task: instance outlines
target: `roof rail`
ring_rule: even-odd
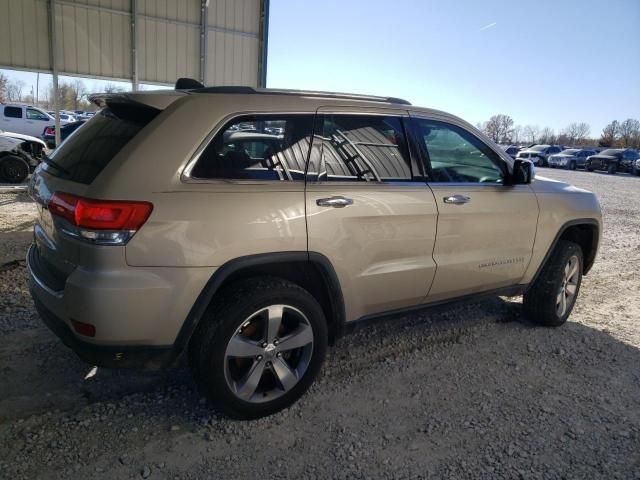
[[[233,94],[252,94],[275,95],[289,95],[319,97],[353,100],[358,100],[405,105],[411,105],[411,103],[401,98],[391,97],[331,92],[284,89],[256,88],[248,86],[214,86],[216,87],[193,88],[188,91],[195,93],[210,93]]]

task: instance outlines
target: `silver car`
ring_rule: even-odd
[[[578,167],[584,168],[586,159],[588,156],[597,154],[594,150],[578,149],[567,149],[558,154],[550,155],[548,158],[548,164],[550,167],[574,170]]]

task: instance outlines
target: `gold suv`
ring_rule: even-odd
[[[471,125],[454,116],[394,98],[238,87],[204,87],[92,97],[103,109],[63,143],[35,172],[29,189],[40,210],[28,259],[33,300],[45,323],[84,360],[98,366],[160,368],[187,360],[201,389],[215,406],[233,417],[254,418],[272,413],[291,404],[307,390],[320,370],[328,345],[340,336],[346,323],[388,313],[488,294],[524,295],[524,312],[531,321],[550,326],[564,324],[576,300],[582,278],[594,263],[601,229],[601,210],[594,194],[557,181],[533,177],[533,167],[527,160],[513,159]]]

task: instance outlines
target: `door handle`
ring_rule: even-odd
[[[462,195],[451,195],[453,196],[448,196],[443,198],[444,203],[451,204],[459,205],[469,203],[471,199],[470,197]]]
[[[317,199],[315,203],[319,206],[338,208],[343,208],[350,205],[354,203],[352,199],[339,196],[333,196],[335,197]]]

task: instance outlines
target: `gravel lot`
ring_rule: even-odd
[[[337,478],[511,478],[640,479],[640,224],[640,178],[620,175],[542,170],[538,173],[570,182],[598,193],[605,214],[605,231],[596,265],[584,282],[571,321],[559,329],[537,328],[520,317],[520,299],[495,299],[395,319],[356,329],[331,350],[321,379],[301,401],[288,410],[260,421],[238,422],[222,418],[207,409],[185,368],[161,373],[91,370],[41,325],[29,299],[23,257],[30,239],[34,207],[23,193],[0,193],[0,265],[0,317],[0,478]]]

